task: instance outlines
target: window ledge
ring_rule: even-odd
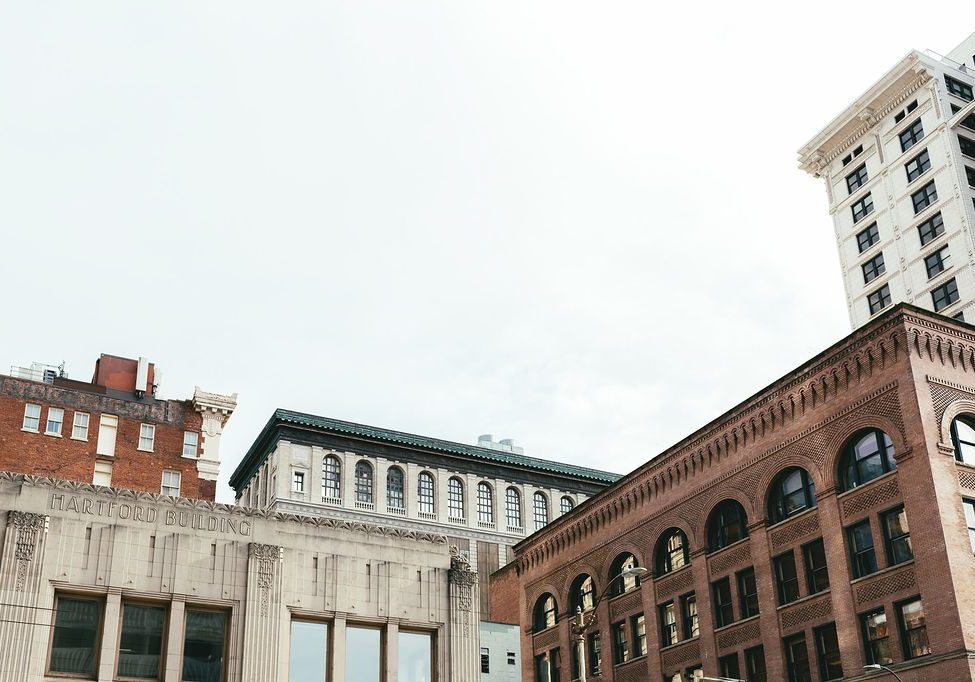
[[[155,451],[152,449],[146,449],[141,447],[137,447],[137,450],[141,452],[153,453]]]
[[[193,455],[182,454],[181,457],[187,459],[194,460],[198,459],[198,455],[195,454]]]
[[[842,499],[864,490],[870,487],[873,487],[875,483],[888,480],[890,478],[895,477],[897,473],[897,469],[895,468],[867,482],[837,494],[837,499]]]
[[[880,569],[869,574],[856,578],[850,579],[850,585],[853,585],[870,580],[879,576],[899,570],[914,564],[914,558],[900,563]]]
[[[77,441],[86,442],[89,440],[87,438],[83,438],[72,436],[69,439]]]
[[[32,429],[24,427],[23,428],[22,426],[21,431],[31,433],[40,434],[39,429]]]
[[[705,555],[709,561],[726,551],[748,542],[750,536],[746,535],[745,537],[735,542],[715,550],[709,552]]]
[[[767,528],[770,533],[773,529],[777,529],[783,527],[787,524],[812,513],[818,512],[818,504],[801,511],[773,524],[768,525]],[[885,309],[890,306],[889,304]]]
[[[827,589],[822,591],[804,596],[800,598],[779,606],[777,606],[777,612],[794,606],[799,604],[820,598],[831,593],[831,589]],[[871,576],[876,575],[874,572]],[[851,581],[851,583],[855,581]]]
[[[53,437],[60,438],[64,437],[60,433],[44,431],[43,435]]]
[[[738,620],[731,623],[727,625],[722,626],[718,628],[714,628],[714,632],[716,633],[724,631],[730,629],[734,627],[760,618],[761,614],[757,614],[747,618]],[[796,602],[792,602],[788,605],[790,605]]]
[[[661,652],[687,644],[693,642],[700,640],[700,636],[690,638],[686,639],[683,639],[679,641],[660,648]]]

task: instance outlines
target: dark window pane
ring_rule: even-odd
[[[865,164],[863,164],[850,174],[846,176],[846,182],[849,194],[851,194],[866,183],[868,179],[867,169]]]
[[[714,597],[714,607],[715,623],[716,627],[722,627],[734,622],[733,604],[732,599],[730,583],[730,579],[726,577],[717,581],[712,584],[712,589]]]
[[[926,621],[923,606],[920,599],[915,599],[899,606],[899,612],[904,655],[906,659],[927,655],[931,653],[926,632]]]
[[[615,666],[630,660],[630,653],[626,638],[626,629],[624,621],[612,625],[613,648],[614,664]]]
[[[859,252],[862,253],[880,241],[878,228],[876,221],[856,235]]]
[[[947,269],[947,261],[949,257],[948,247],[946,246],[924,258],[927,275],[929,279],[939,274]]]
[[[676,607],[672,601],[659,606],[661,630],[661,638],[662,646],[669,646],[677,641]]]
[[[938,198],[935,182],[932,180],[919,190],[913,193],[911,196],[914,212],[915,214],[919,213],[936,202]]]
[[[945,80],[947,89],[950,94],[963,100],[971,102],[973,99],[973,90],[971,86],[963,82],[945,75]]]
[[[697,604],[695,594],[692,593],[681,598],[682,617],[684,633],[684,639],[689,639],[699,636],[699,624]]]
[[[739,659],[737,653],[735,653],[723,657],[719,659],[720,671],[720,675],[727,678],[740,679],[741,674],[739,664]]]
[[[754,569],[750,568],[737,574],[737,578],[741,617],[748,618],[759,614],[759,603]]]
[[[886,513],[881,518],[885,536],[889,565],[893,565],[913,559],[913,552],[907,518],[904,508],[900,508]]]
[[[959,293],[956,280],[953,278],[943,285],[931,291],[933,304],[935,312],[939,312],[948,307],[959,300]]]
[[[932,241],[944,233],[944,226],[942,216],[939,212],[922,223],[918,227],[921,246],[924,246]]]
[[[745,650],[746,670],[748,682],[767,682],[767,677],[763,645]]]
[[[808,590],[811,595],[829,588],[829,576],[823,541],[819,539],[804,546],[803,550],[807,581]]]
[[[635,657],[647,655],[646,626],[644,615],[641,614],[631,619],[631,626],[633,637],[633,653]]]
[[[861,266],[865,285],[886,272],[883,254],[881,252],[866,262]]]
[[[748,535],[746,520],[744,511],[740,504],[733,500],[725,500],[712,513],[708,529],[709,541],[709,550],[714,551],[739,541]]]
[[[122,629],[119,642],[118,676],[149,679],[158,679],[160,675],[162,640],[165,627],[166,611],[161,607],[131,604],[123,604]]]
[[[975,141],[963,136],[959,135],[958,139],[961,151],[964,155],[975,159]]]
[[[878,429],[870,429],[859,433],[844,446],[840,486],[842,491],[848,490],[868,482],[896,468],[893,444],[887,434]]]
[[[868,295],[868,304],[871,315],[876,313],[888,306],[891,302],[891,296],[889,286],[885,284],[879,289]]]
[[[877,565],[872,535],[869,521],[864,521],[846,529],[847,531],[854,579],[860,577],[871,574],[877,570]]]
[[[820,673],[820,679],[824,681],[842,678],[843,674],[835,624],[831,624],[815,630],[817,651]]]
[[[219,612],[188,611],[186,613],[186,625],[184,645],[182,681],[187,682],[220,682],[223,664],[226,623],[226,614]]]
[[[785,647],[787,668],[787,678],[789,682],[812,682],[805,639],[804,635],[800,634],[786,639],[784,643]]]
[[[790,551],[773,559],[777,582],[778,602],[780,605],[792,602],[799,598],[799,585],[793,551]]]
[[[73,673],[94,676],[101,607],[100,602],[74,599],[58,596],[50,662],[50,672]]]
[[[861,620],[868,662],[875,664],[888,665],[892,662],[889,645],[889,634],[886,616],[883,609],[878,610],[861,616]]]
[[[851,205],[851,210],[854,224],[858,222],[874,211],[874,207],[870,193]]]
[[[905,167],[908,182],[912,182],[929,169],[931,165],[929,152],[925,150],[907,163]]]
[[[922,123],[919,118],[911,126],[900,133],[899,138],[902,152],[906,151],[917,143],[924,135]]]

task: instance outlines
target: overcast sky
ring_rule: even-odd
[[[917,2],[788,4],[601,2],[50,2],[0,1],[0,229],[6,314],[0,344],[0,366],[66,361],[70,377],[89,379],[98,353],[148,357],[162,369],[164,397],[189,398],[195,386],[240,395],[222,445],[224,482],[276,406],[470,443],[482,432],[515,439],[532,455],[626,473],[850,332],[823,183],[797,170],[795,151],[913,47],[946,53],[975,29],[944,18],[970,16],[971,3],[938,2],[937,13],[920,10]],[[223,482],[218,497],[233,499]]]

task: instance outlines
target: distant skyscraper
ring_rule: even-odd
[[[904,301],[963,320],[975,321],[975,101],[975,33],[945,56],[913,50],[799,151],[800,168],[825,180],[830,212],[833,217],[851,323],[855,329],[895,302]]]

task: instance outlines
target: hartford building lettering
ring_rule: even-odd
[[[242,536],[251,536],[251,522],[197,512],[174,509],[161,510],[155,507],[114,501],[96,500],[84,497],[53,493],[50,498],[49,509],[105,518],[114,518],[154,524],[161,520],[164,525],[203,531],[227,533]]]

